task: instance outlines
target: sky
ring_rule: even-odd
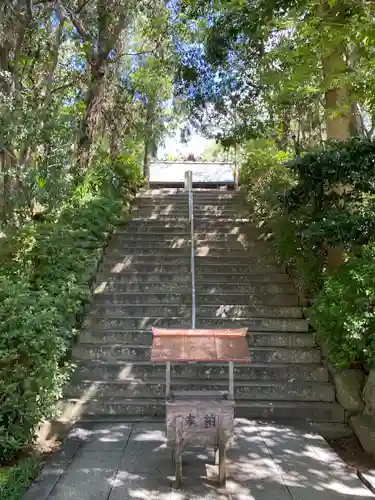
[[[198,155],[202,153],[206,148],[214,143],[214,141],[208,139],[196,133],[193,133],[190,140],[186,143],[182,143],[180,139],[180,132],[178,129],[175,134],[168,137],[165,140],[164,146],[159,148],[157,156],[159,159],[163,158],[166,153],[174,154],[183,154],[193,153],[194,155]]]

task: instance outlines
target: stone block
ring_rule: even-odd
[[[330,351],[330,347],[327,341],[323,339],[319,339],[319,343],[322,355],[325,359],[328,359]]]
[[[371,453],[375,455],[375,418],[371,415],[364,414],[360,414],[351,417],[349,421],[352,428],[355,434],[359,440],[363,448],[366,452]]]
[[[350,369],[340,371],[336,371],[333,376],[334,384],[335,384],[337,400],[348,412],[355,413],[360,413],[364,408],[364,402],[362,398],[361,392],[364,382],[364,373],[360,370]]]
[[[372,368],[369,373],[363,392],[363,398],[366,406],[368,410],[371,414],[375,414],[375,368]]]

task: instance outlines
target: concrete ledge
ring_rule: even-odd
[[[375,470],[370,470],[365,472],[363,471],[359,471],[358,469],[358,476],[359,478],[371,492],[375,495]]]
[[[193,188],[202,188],[213,189],[225,187],[232,190],[234,189],[234,183],[235,182],[230,181],[219,182],[193,182]],[[184,182],[179,182],[173,181],[169,182],[165,181],[161,182],[157,181],[151,181],[149,184],[150,188],[184,188]]]

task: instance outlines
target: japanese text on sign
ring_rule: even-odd
[[[206,428],[215,428],[217,423],[216,418],[216,416],[212,413],[208,414],[206,414],[203,419],[203,427]],[[195,414],[189,413],[188,415],[184,417],[184,421],[185,425],[191,428],[199,426],[199,420]]]

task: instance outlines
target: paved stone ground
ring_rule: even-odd
[[[303,430],[285,425],[255,422],[239,419],[236,424],[233,446],[228,452],[228,477],[226,488],[220,488],[215,484],[216,469],[213,465],[213,454],[203,450],[196,450],[186,453],[184,460],[184,487],[180,490],[173,490],[173,471],[170,452],[166,447],[164,425],[156,423],[116,423],[77,425],[62,445],[61,450],[46,465],[40,477],[25,495],[23,500],[214,500],[357,500],[365,498],[374,498],[372,494],[321,437],[307,428]]]
[[[150,165],[150,182],[161,182],[166,183],[171,182],[184,182],[184,175],[185,171],[190,170],[193,172],[193,182],[233,182],[233,166],[229,164],[209,163],[192,163],[188,162],[182,163],[177,162],[172,164],[168,163],[161,163],[157,162]]]

